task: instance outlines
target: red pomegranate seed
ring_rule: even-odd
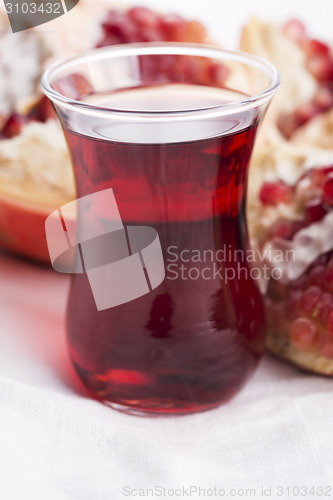
[[[330,174],[329,174],[323,186],[323,201],[328,205],[333,208],[333,173],[332,173]]]
[[[331,88],[326,84],[321,84],[318,89],[314,98],[314,100],[315,104],[319,107],[321,111],[324,111],[328,109],[332,106],[333,106],[333,89]]]
[[[45,96],[43,96],[36,104],[36,105],[31,108],[27,116],[28,119],[35,120],[41,122],[45,122],[50,118],[56,118],[56,115],[53,107],[50,100]]]
[[[290,221],[283,219],[281,219],[273,224],[270,229],[269,232],[269,238],[276,237],[278,237],[289,240],[293,235],[293,223]]]
[[[309,284],[314,285],[321,287],[325,278],[326,269],[324,265],[319,265],[317,266],[312,268],[309,273],[309,277],[308,280]]]
[[[228,70],[227,66],[217,63],[210,63],[207,68],[208,78],[208,80],[214,84],[222,84],[225,80],[228,75]]]
[[[317,313],[316,309],[316,305],[320,298],[322,294],[322,289],[315,285],[313,285],[307,288],[301,297],[299,302],[299,306],[301,313],[307,315],[315,317]]]
[[[332,338],[333,336],[333,310],[331,310],[328,316],[327,324],[329,333]]]
[[[317,187],[322,187],[327,178],[330,173],[333,173],[333,165],[325,165],[327,166],[323,166],[310,169],[302,178],[310,178],[313,185]]]
[[[291,340],[296,347],[302,350],[311,350],[317,338],[318,332],[317,328],[313,321],[308,318],[304,317],[299,317],[291,323],[290,328],[290,336]]]
[[[299,20],[295,19],[291,19],[285,24],[283,28],[283,32],[288,36],[292,38],[297,41],[301,41],[304,39],[305,33],[305,26]]]
[[[133,7],[128,10],[127,14],[129,19],[133,21],[136,24],[143,28],[154,28],[158,25],[159,21],[159,16],[153,11],[145,7],[137,6],[139,7]]]
[[[317,319],[321,324],[326,325],[330,312],[333,310],[333,298],[331,294],[327,292],[324,292],[319,300],[316,305],[316,308],[318,311]]]
[[[328,291],[333,293],[333,259],[331,259],[328,264],[326,268],[324,284],[324,286],[326,289]]]
[[[321,220],[327,213],[326,209],[323,205],[321,198],[317,197],[307,201],[304,208],[305,212],[306,222],[311,223]]]
[[[308,277],[305,273],[295,280],[291,281],[290,286],[295,290],[304,290],[305,288],[308,284]]]
[[[267,181],[263,183],[260,191],[259,196],[260,201],[265,205],[271,205],[275,206],[281,203],[289,203],[292,198],[292,189],[283,182],[279,181],[271,182]]]
[[[295,131],[301,124],[297,116],[297,113],[289,113],[281,112],[278,116],[277,120],[277,124],[279,129],[284,136],[285,138],[290,139],[293,134]]]
[[[320,110],[318,106],[315,102],[310,101],[300,105],[296,111],[295,113],[297,118],[297,128],[302,125],[306,123],[319,113]]]
[[[205,28],[200,22],[193,20],[195,21],[189,21],[187,24],[186,29],[186,33],[184,39],[184,41],[200,43],[206,42],[205,41],[207,37],[207,33]]]
[[[184,35],[186,31],[186,22],[181,16],[174,14],[171,14],[164,16],[160,19],[159,24],[159,28],[163,34],[163,40],[175,41],[183,39]]]
[[[316,55],[320,55],[329,56],[330,52],[330,49],[328,45],[316,39],[311,39],[304,43],[303,46],[304,50],[308,56]]]
[[[28,122],[29,120],[25,117],[17,113],[13,113],[8,119],[3,127],[1,131],[5,138],[11,138],[16,136],[20,134],[22,129],[22,126]]]
[[[315,55],[311,56],[307,62],[308,69],[317,80],[322,81],[331,81],[333,78],[333,61],[328,57],[324,55]]]

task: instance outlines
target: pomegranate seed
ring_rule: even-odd
[[[333,61],[325,55],[314,55],[307,61],[307,65],[308,69],[317,80],[322,81],[329,81],[333,79]]]
[[[12,138],[20,134],[22,129],[22,126],[28,122],[27,118],[17,113],[13,113],[8,119],[2,129],[2,132],[5,138]]]
[[[126,12],[118,11],[110,11],[107,16],[106,20],[103,22],[102,27],[104,31],[105,39],[115,42],[110,44],[121,43],[125,43],[129,41],[128,36],[133,35],[133,31],[137,32],[135,23],[130,20]],[[106,43],[103,44],[106,45]]]
[[[304,208],[305,208],[305,214],[306,220],[308,223],[312,223],[321,220],[327,213],[327,209],[323,206],[321,198],[317,197],[307,201]]]
[[[320,55],[329,56],[330,52],[330,49],[328,45],[320,41],[315,39],[311,39],[303,44],[303,48],[307,55],[309,56],[316,55]]]
[[[159,16],[153,11],[145,7],[133,7],[128,10],[127,14],[129,19],[142,28],[154,28],[158,25],[159,21]]]
[[[102,40],[98,43],[96,47],[98,48],[110,46],[122,43],[119,39],[119,38],[113,35],[105,35]]]
[[[318,310],[317,320],[322,324],[326,326],[330,312],[333,310],[333,298],[331,294],[327,292],[324,292],[316,305],[316,309]]]
[[[327,324],[329,333],[332,338],[333,336],[333,310],[331,310],[328,317]]]
[[[322,286],[323,281],[324,281],[326,270],[325,266],[321,265],[312,268],[310,271],[308,276],[309,276],[308,280],[309,284],[313,285]]]
[[[295,19],[291,19],[285,24],[283,28],[283,32],[288,36],[292,38],[297,41],[301,41],[304,39],[305,33],[305,26],[299,20]]]
[[[331,207],[333,206],[333,173],[329,174],[323,186],[323,201],[328,205]]]
[[[217,63],[210,63],[208,67],[207,66],[208,79],[214,84],[221,84],[225,81],[229,71],[228,70],[227,66]]]
[[[331,259],[328,264],[326,268],[325,276],[324,285],[327,291],[332,292],[333,292],[333,260]]]
[[[196,21],[190,21],[187,23],[186,30],[186,34],[184,40],[184,41],[189,42],[204,43],[207,37],[207,33],[205,28],[200,22]]]
[[[308,276],[304,274],[297,278],[297,279],[292,281],[290,284],[291,285],[293,289],[299,289],[304,290],[305,288],[308,284]]]
[[[304,314],[315,317],[318,312],[316,308],[316,305],[320,298],[322,294],[321,288],[315,285],[313,285],[308,288],[304,292],[300,299],[299,304],[300,311]]]
[[[318,332],[317,328],[313,321],[305,317],[299,317],[291,323],[290,328],[290,336],[291,340],[296,347],[302,350],[311,350],[317,338]]]
[[[333,165],[325,165],[327,166],[322,166],[310,169],[301,177],[301,179],[308,178],[311,182],[313,186],[317,187],[322,188],[323,185],[327,178],[330,173],[333,173]]]
[[[171,14],[164,16],[160,19],[159,24],[159,28],[163,34],[163,39],[171,41],[177,41],[182,40],[186,31],[186,22],[181,16],[174,14]]]
[[[297,116],[297,113],[288,113],[282,112],[278,115],[277,124],[279,129],[284,136],[285,138],[290,139],[292,135],[295,131],[301,124]]]
[[[53,107],[50,100],[45,96],[43,96],[29,112],[27,116],[28,120],[35,120],[39,122],[45,122],[50,118],[56,118],[56,115]]]
[[[259,195],[260,201],[265,205],[271,205],[275,206],[281,203],[289,203],[292,198],[292,192],[291,188],[281,181],[271,182],[265,181],[262,186]]]
[[[314,102],[310,101],[300,105],[296,111],[297,123],[297,128],[302,125],[306,123],[319,113],[319,108]]]
[[[142,28],[140,34],[141,41],[145,42],[149,42],[160,41],[161,39],[161,34],[154,29],[150,28]]]
[[[285,239],[290,240],[293,235],[293,223],[290,221],[283,219],[281,219],[273,224],[269,231],[269,238],[278,237]]]
[[[315,103],[320,109],[322,111],[328,110],[332,105],[333,107],[333,94],[332,89],[331,89],[325,84],[321,84],[318,89],[314,98]]]

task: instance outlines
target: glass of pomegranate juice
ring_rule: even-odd
[[[245,213],[248,167],[258,125],[279,84],[278,74],[270,63],[245,53],[234,53],[207,46],[167,43],[146,43],[98,49],[59,63],[48,69],[42,79],[44,92],[52,101],[62,125],[71,155],[75,174],[78,202],[85,201],[85,211],[77,214],[82,269],[73,273],[67,312],[67,332],[70,355],[76,371],[90,393],[115,409],[135,414],[181,414],[209,409],[227,401],[238,392],[253,371],[263,351],[265,331],[262,299],[246,256],[248,241]],[[85,230],[89,217],[93,217],[92,231]],[[63,214],[63,230],[68,221]]]

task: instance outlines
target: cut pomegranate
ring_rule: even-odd
[[[269,327],[274,334],[282,338],[289,339],[296,348],[303,351],[316,353],[333,359],[333,248],[315,259],[297,279],[288,281],[285,276],[282,280],[270,278],[268,283],[265,301]],[[293,222],[285,219],[281,219],[274,223],[268,231],[263,247],[273,241],[275,237],[292,242],[297,232],[319,222],[333,210],[333,165],[326,165],[311,169],[301,176],[295,185],[290,187],[279,181],[264,183],[260,192],[260,199],[264,206],[285,199],[293,207],[293,197],[297,198],[297,207],[299,219]],[[303,257],[306,250],[306,237],[304,241]],[[284,191],[287,195],[283,199]]]

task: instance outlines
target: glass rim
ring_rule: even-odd
[[[238,108],[244,110],[258,106],[266,102],[273,96],[280,85],[280,75],[275,66],[266,59],[244,51],[231,51],[211,45],[203,44],[175,42],[142,42],[116,45],[93,49],[58,61],[45,70],[41,78],[41,84],[44,93],[52,102],[87,111],[106,112],[115,116],[150,117],[178,117],[191,116],[209,112],[225,113],[232,112]],[[52,83],[56,74],[69,67],[74,63],[83,64],[90,61],[101,61],[105,59],[142,55],[184,55],[220,59],[221,63],[225,62],[237,62],[253,68],[261,70],[264,74],[270,78],[271,82],[262,92],[248,96],[243,99],[228,102],[207,107],[201,107],[193,109],[180,110],[132,110],[107,107],[81,101],[67,97],[52,88]]]

